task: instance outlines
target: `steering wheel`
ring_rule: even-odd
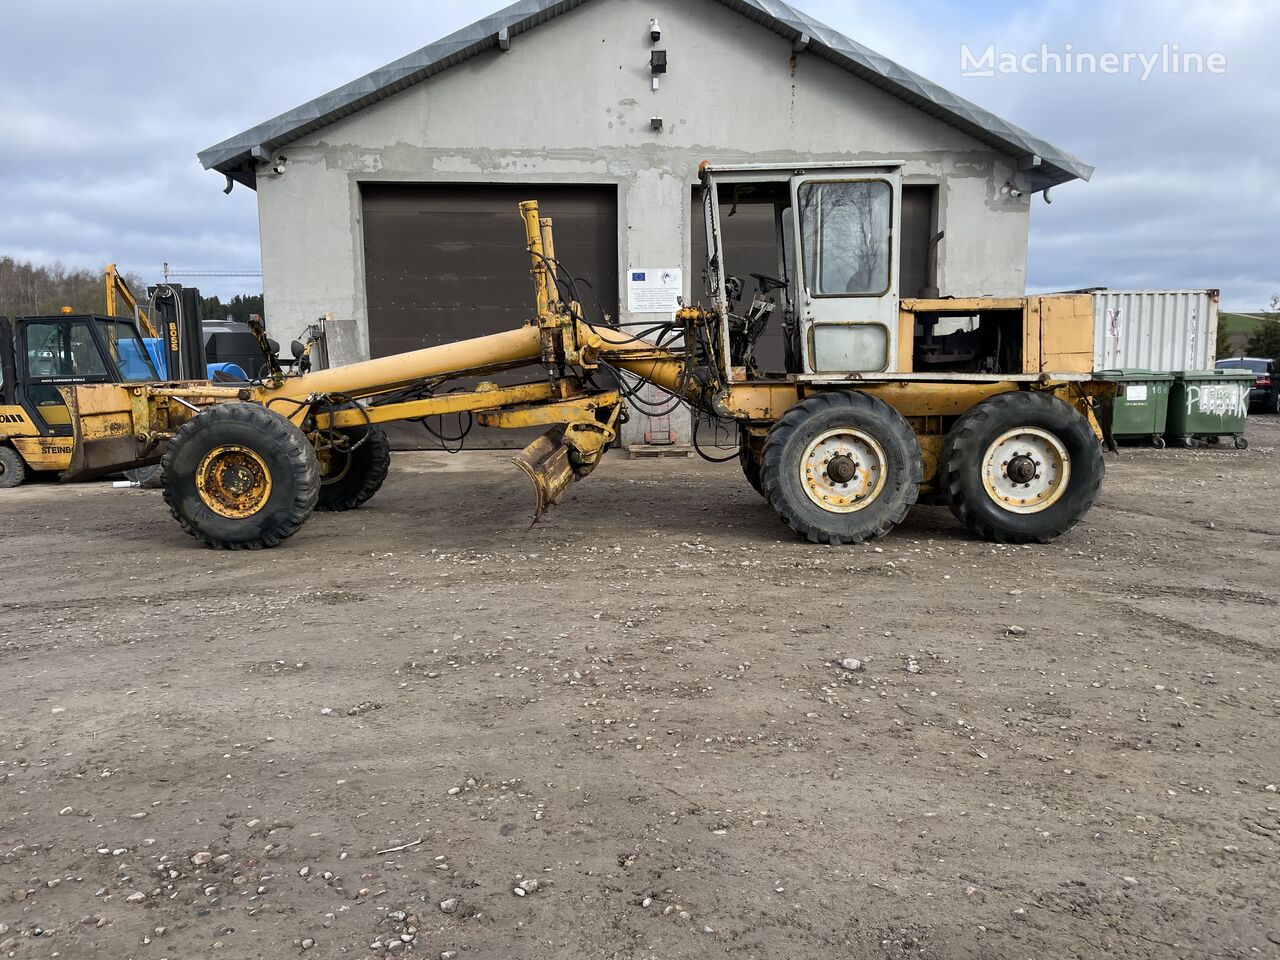
[[[761,293],[766,295],[772,291],[778,289],[782,289],[787,286],[787,282],[781,279],[757,273],[751,273],[750,276],[758,282]]]

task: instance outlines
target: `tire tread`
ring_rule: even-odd
[[[282,416],[256,404],[237,402],[214,405],[187,421],[170,441],[162,462],[163,494],[172,516],[186,532],[203,545],[212,549],[255,550],[274,547],[297,532],[315,508],[319,489],[319,469],[314,450],[303,433]],[[282,519],[254,540],[232,541],[216,537],[202,530],[185,517],[179,507],[170,479],[178,452],[187,444],[209,430],[215,430],[224,422],[238,423],[255,428],[263,437],[264,444],[284,453],[289,469],[299,481],[294,499],[286,505]]]
[[[1097,469],[1091,469],[1084,495],[1085,510],[1063,516],[1062,520],[1034,533],[1026,533],[1003,528],[984,516],[964,491],[964,472],[984,451],[978,449],[984,432],[996,417],[1040,413],[1056,404],[1075,414],[1068,405],[1054,397],[1033,391],[1011,391],[982,401],[961,417],[948,434],[942,450],[941,467],[943,493],[954,516],[972,532],[991,542],[1017,544],[1036,542],[1046,545],[1071,529],[1095,501],[1100,491],[1105,472],[1099,447],[1096,463]]]
[[[892,512],[885,516],[861,534],[847,534],[818,528],[804,517],[781,491],[781,478],[783,451],[787,438],[813,416],[834,408],[882,412],[889,409],[901,422],[902,428],[910,435],[912,445],[918,445],[914,432],[893,408],[870,395],[856,391],[835,390],[816,394],[794,405],[774,424],[766,438],[761,460],[761,479],[762,493],[792,530],[810,542],[830,545],[855,544],[881,538],[903,521],[918,498],[922,474],[922,462],[918,455],[910,460],[905,494]]]

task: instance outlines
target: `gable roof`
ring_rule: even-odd
[[[269,159],[273,150],[367,107],[546,22],[589,0],[519,0],[498,12],[326,94],[200,152],[197,157],[206,169],[213,169],[251,187],[256,184],[256,162]],[[1064,151],[871,50],[779,0],[717,0],[723,4],[804,48],[805,54],[822,57],[854,75],[1017,160],[1033,192],[1075,179],[1089,180],[1094,168]]]

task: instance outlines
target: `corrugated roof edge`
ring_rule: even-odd
[[[206,169],[215,169],[248,186],[256,185],[256,162],[274,149],[321,128],[497,45],[500,30],[513,37],[581,4],[587,0],[519,0],[500,11],[343,86],[200,152],[197,157]],[[869,49],[785,3],[774,0],[718,0],[730,8],[793,41],[808,36],[807,53],[820,56],[927,113],[1016,158],[1032,190],[1040,190],[1075,179],[1089,180],[1094,168],[1066,152]]]

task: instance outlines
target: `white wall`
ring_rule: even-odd
[[[699,294],[701,264],[688,264],[690,191],[699,161],[902,160],[904,182],[940,183],[940,226],[947,232],[939,253],[939,285],[944,295],[1018,295],[1024,291],[1029,198],[1005,199],[999,187],[1015,175],[1013,160],[815,56],[793,55],[790,42],[711,0],[593,0],[513,39],[509,52],[490,51],[279,150],[288,160],[282,176],[259,169],[258,186],[266,309],[274,335],[287,336],[316,316],[332,312],[334,362],[360,360],[368,353],[359,193],[360,181],[581,182],[616,184],[618,190],[620,282],[628,266],[684,266],[686,279]],[[648,21],[658,17],[670,68],[656,94],[650,87]],[[665,120],[661,133],[650,130],[653,115]],[[513,212],[512,243],[522,242]]]

